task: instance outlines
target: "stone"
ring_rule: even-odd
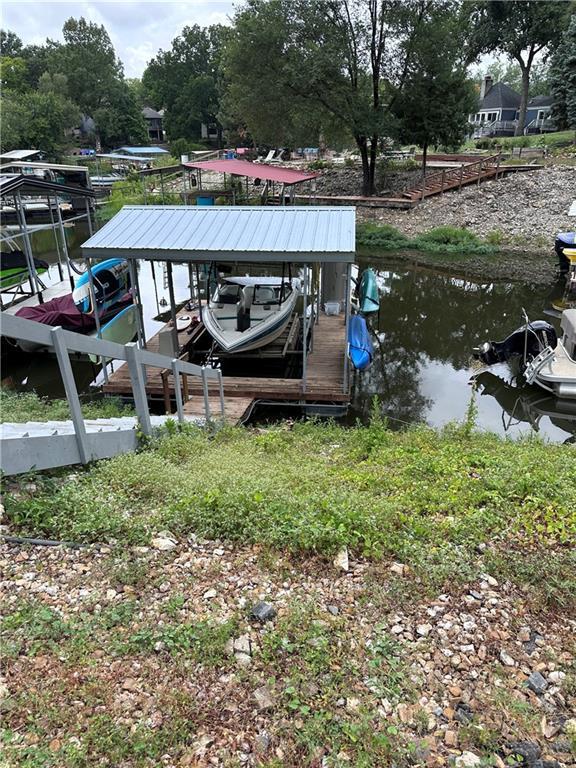
[[[264,623],[271,620],[276,616],[277,612],[273,606],[263,601],[259,601],[250,609],[250,618]]]
[[[564,732],[572,738],[576,738],[576,718],[572,718],[565,721],[564,726]]]
[[[530,639],[531,635],[531,631],[529,627],[525,626],[521,627],[518,633],[518,640],[522,642],[528,642]]]
[[[233,640],[233,648],[236,653],[242,653],[251,656],[251,643],[249,635],[245,634]]]
[[[255,741],[255,747],[257,752],[261,754],[265,754],[270,748],[271,742],[271,738],[268,732],[264,730],[257,734]]]
[[[553,683],[559,684],[565,679],[566,675],[564,672],[557,670],[548,673],[548,680]]]
[[[416,630],[418,635],[422,636],[420,637],[425,637],[429,635],[429,634],[432,630],[432,625],[426,623],[424,624],[418,625]]]
[[[456,758],[454,763],[457,768],[472,768],[481,764],[481,758],[475,754],[468,751],[464,751],[461,755]]]
[[[168,531],[160,531],[151,541],[151,547],[160,551],[169,551],[173,549],[177,546],[177,539]]]
[[[212,588],[203,593],[203,599],[205,600],[209,600],[215,598],[217,595],[217,591]]]
[[[499,656],[501,661],[505,666],[509,666],[511,667],[515,666],[516,663],[514,659],[503,649],[500,652]]]
[[[531,673],[527,680],[527,684],[528,688],[538,695],[542,695],[548,686],[548,683],[541,673],[537,671]]]
[[[2,681],[0,681],[0,704],[4,702],[10,695],[10,692],[8,686]]]
[[[454,714],[454,718],[460,723],[465,725],[471,722],[473,718],[473,712],[470,706],[464,702],[459,702],[455,710]]]
[[[406,576],[409,571],[409,567],[403,563],[395,562],[390,566],[390,571],[395,574],[401,576]]]
[[[250,654],[241,653],[237,653],[234,654],[237,664],[241,667],[245,668],[251,665],[252,661]]]
[[[348,551],[346,547],[340,550],[334,559],[333,563],[336,568],[345,572],[349,571],[349,564]]]
[[[539,746],[536,742],[526,741],[510,742],[506,748],[508,753],[512,756],[521,757],[523,761],[522,765],[528,768],[538,768],[537,764],[540,758],[541,750]]]
[[[447,746],[456,746],[458,742],[458,735],[456,731],[448,730],[444,734],[444,741]]]
[[[337,606],[333,605],[328,605],[327,608],[328,612],[332,615],[335,616],[339,614],[339,609]]]
[[[360,706],[360,699],[356,697],[346,697],[346,709],[352,712],[357,712]]]
[[[267,686],[262,686],[254,691],[253,695],[256,700],[257,706],[260,711],[265,711],[274,708],[274,702],[272,693]]]

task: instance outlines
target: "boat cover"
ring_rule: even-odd
[[[63,329],[85,334],[91,333],[96,327],[94,317],[80,312],[74,302],[72,294],[68,294],[36,306],[20,308],[15,314],[20,317],[52,326],[61,326]],[[120,302],[111,308],[107,316],[101,318],[102,323],[119,312],[132,302],[132,298],[129,294]]]

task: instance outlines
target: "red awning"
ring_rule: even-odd
[[[228,160],[220,160],[182,163],[184,167],[232,174],[290,185],[316,178],[319,174],[311,172],[276,166],[272,166],[262,163],[254,163],[242,160],[232,159]]]

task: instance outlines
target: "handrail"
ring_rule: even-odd
[[[145,384],[145,365],[172,370],[175,379],[177,413],[180,423],[185,419],[179,384],[181,374],[200,377],[205,398],[205,418],[210,420],[210,410],[207,396],[209,379],[216,381],[219,389],[221,413],[224,417],[223,383],[221,371],[141,349],[134,342],[124,345],[46,325],[6,313],[0,313],[0,329],[3,335],[55,348],[60,370],[72,416],[80,456],[83,462],[90,460],[78,394],[68,355],[70,350],[107,358],[127,361],[136,411],[143,434],[150,435],[152,430]]]
[[[422,190],[429,185],[434,187],[435,180],[439,180],[443,185],[449,179],[459,180],[461,169],[465,171],[473,170],[478,165],[479,176],[484,166],[485,169],[491,166],[499,164],[501,157],[501,152],[493,156],[484,157],[470,163],[463,163],[461,167],[441,171],[424,177]]]

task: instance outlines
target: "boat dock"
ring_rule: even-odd
[[[326,408],[344,406],[350,400],[350,383],[345,381],[344,358],[341,352],[345,347],[345,319],[343,315],[329,316],[322,314],[314,325],[312,332],[312,347],[307,357],[306,377],[244,376],[223,375],[225,421],[232,423],[240,423],[247,419],[257,403],[297,405],[313,410],[314,406]],[[171,371],[147,367],[146,390],[149,401],[163,402],[167,411],[175,398],[174,378]],[[204,395],[201,382],[195,379],[181,382],[185,396],[184,411],[189,416],[198,416],[204,413]],[[108,376],[108,382],[103,387],[104,393],[129,398],[132,392],[131,382],[128,367],[124,365]],[[179,337],[183,352],[180,356],[193,354],[195,345],[203,346],[205,333],[202,324],[198,324],[190,335],[187,331],[179,331]],[[208,382],[208,399],[211,413],[218,414],[220,406],[219,392],[214,382]],[[158,352],[160,332],[147,341],[147,350]],[[283,344],[277,344],[266,352],[263,360],[269,359]],[[298,322],[297,316],[284,334],[288,340]],[[250,356],[252,371],[258,355]],[[234,355],[240,362],[244,355]]]

